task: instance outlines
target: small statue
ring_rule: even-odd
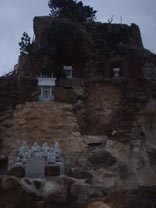
[[[15,164],[18,165],[22,165],[22,159],[19,157],[17,157],[15,161]]]
[[[49,152],[47,156],[47,160],[48,164],[55,163],[56,163],[56,157],[55,153],[53,153]]]
[[[35,142],[32,147],[32,152],[34,153],[40,151],[40,147],[37,142]]]
[[[46,141],[42,146],[42,151],[46,150],[44,149],[49,149],[49,147]]]
[[[20,156],[25,156],[23,155],[27,152],[29,152],[29,148],[26,142],[27,141],[23,141],[23,142],[20,148],[19,153]]]
[[[54,147],[54,152],[59,155],[60,155],[61,151],[60,147],[59,146],[58,142],[55,142]]]

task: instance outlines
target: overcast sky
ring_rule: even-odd
[[[13,66],[18,62],[19,48],[18,43],[24,31],[28,33],[30,37],[33,36],[33,16],[43,16],[49,14],[49,9],[47,4],[49,0],[0,0],[0,75],[1,75],[10,71],[13,70]],[[127,24],[136,23],[140,28],[143,41],[144,47],[156,53],[156,0],[83,0],[84,4],[92,6],[97,12],[97,20],[99,21],[106,22],[114,14],[114,23],[120,23],[120,16],[122,16],[122,22]]]

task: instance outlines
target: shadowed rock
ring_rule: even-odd
[[[102,150],[98,151],[92,154],[88,159],[88,160],[93,166],[97,168],[98,167],[105,167],[107,168],[112,166],[116,164],[117,161],[115,157],[113,157],[110,153],[106,151],[100,151]]]

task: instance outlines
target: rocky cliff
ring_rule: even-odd
[[[13,80],[8,77],[2,78],[0,95],[3,112],[0,112],[0,123],[1,153],[7,157],[10,153],[16,153],[22,140],[26,140],[29,145],[36,141],[39,143],[46,142],[53,144],[56,140],[60,143],[65,160],[66,168],[66,174],[79,180],[86,180],[87,184],[83,184],[79,181],[74,186],[71,190],[76,200],[82,201],[82,193],[90,194],[89,201],[85,200],[85,204],[89,202],[93,199],[98,199],[110,191],[107,199],[110,203],[119,203],[118,205],[112,205],[112,207],[120,207],[120,203],[124,207],[129,207],[128,202],[129,199],[135,198],[134,207],[144,198],[140,193],[146,192],[146,197],[149,193],[156,194],[154,187],[156,184],[156,164],[155,160],[156,152],[155,132],[156,126],[156,114],[155,110],[156,102],[155,98],[156,64],[156,55],[145,49],[144,49],[138,25],[109,24],[95,23],[81,25],[81,34],[85,35],[85,41],[80,43],[84,49],[72,55],[80,55],[80,59],[72,58],[71,53],[69,53],[59,59],[61,65],[66,64],[73,65],[73,67],[79,71],[79,77],[70,80],[61,78],[57,80],[57,83],[54,91],[55,95],[55,102],[51,103],[41,103],[37,102],[38,93],[36,78],[43,70],[47,64],[53,64],[56,60],[56,50],[49,35],[49,29],[57,24],[70,24],[63,19],[61,23],[59,19],[48,17],[34,17],[34,26],[35,40],[33,44],[33,51],[29,54],[21,54],[19,61],[17,72],[13,75]],[[155,203],[152,197],[150,201],[144,200],[140,207],[153,207]],[[120,76],[114,78],[113,73],[113,67],[120,68]],[[75,205],[72,201],[69,207],[81,207],[79,203]],[[66,50],[73,51],[74,41]],[[119,195],[115,199],[114,192],[118,191]],[[88,207],[97,207],[94,203]],[[95,190],[98,190],[100,194],[96,195]],[[12,90],[8,94],[8,88]],[[103,195],[103,189],[107,192]],[[80,190],[78,195],[76,189]]]

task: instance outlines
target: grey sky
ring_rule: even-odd
[[[0,75],[1,75],[11,70],[13,70],[13,66],[18,62],[19,48],[18,43],[24,31],[28,33],[31,37],[33,34],[33,16],[43,16],[49,14],[49,9],[47,4],[49,0],[0,0]],[[156,0],[83,0],[84,4],[92,6],[97,11],[97,20],[99,21],[106,22],[114,14],[114,23],[120,23],[120,16],[122,16],[122,22],[128,24],[135,23],[139,25],[143,39],[144,47],[156,53]]]

